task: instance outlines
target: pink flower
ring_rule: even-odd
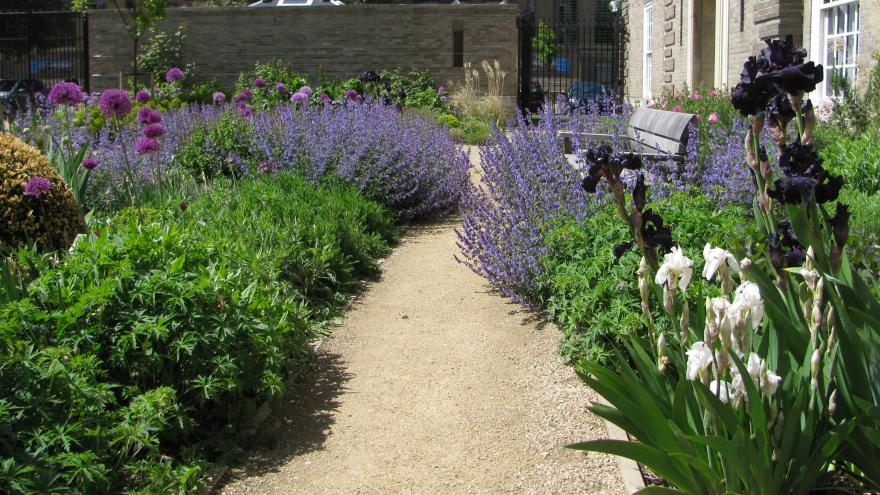
[[[41,176],[32,176],[24,186],[23,191],[26,196],[40,197],[51,190],[51,184],[49,180]]]
[[[713,123],[717,122],[719,118],[718,114],[716,112],[712,112],[709,116],[707,120],[709,121],[707,122]]]
[[[178,81],[182,81],[184,78],[184,74],[182,70],[176,67],[171,67],[167,72],[165,78],[167,83]]]
[[[99,102],[99,107],[102,113],[107,116],[121,118],[126,116],[132,110],[132,104],[127,92],[119,89],[111,89],[102,93]]]
[[[710,97],[716,97],[718,93],[714,90],[712,90],[709,94]]]
[[[68,82],[62,82],[54,85],[51,89],[47,98],[50,103],[56,105],[60,105],[75,106],[84,101],[83,95],[81,89],[76,83]]]
[[[164,134],[164,130],[160,123],[154,123],[148,125],[143,129],[143,133],[145,137],[153,139],[160,137]]]
[[[665,101],[661,103],[661,107],[662,109],[666,109],[668,106],[667,101],[666,103]]]
[[[291,98],[291,102],[300,104],[305,105],[308,103],[309,97],[308,95],[302,92],[298,91],[299,92],[294,93]]]
[[[147,137],[142,137],[137,141],[135,146],[135,150],[137,154],[142,155],[149,154],[158,151],[160,147],[160,143],[154,139]]]
[[[656,101],[652,99],[647,102],[646,105],[648,108],[652,108],[656,106]]]
[[[672,109],[673,112],[680,112],[682,111],[682,107],[679,105],[675,105]]]
[[[692,96],[694,100],[702,100],[703,98],[703,96],[698,92],[694,92]]]
[[[696,120],[698,121],[702,120],[702,118],[701,114],[696,114],[695,117]]]

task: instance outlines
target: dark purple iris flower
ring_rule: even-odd
[[[614,153],[610,145],[603,143],[598,145],[590,147],[584,154],[584,160],[589,167],[587,175],[583,180],[582,187],[587,193],[595,193],[600,180],[603,176],[608,180],[618,180],[621,172],[624,169],[636,170],[642,168],[642,163],[641,158],[637,155],[629,153]]]
[[[365,72],[360,75],[360,80],[365,83],[374,83],[379,81],[380,77],[374,70],[370,70]]]
[[[814,90],[819,83],[821,83],[824,77],[824,70],[822,65],[817,65],[811,61],[803,64],[780,69],[770,74],[773,82],[777,89],[785,93],[792,94],[798,94],[801,92],[810,92]]]
[[[641,231],[642,237],[649,247],[661,248],[663,252],[670,252],[673,246],[671,227],[668,225],[664,225],[663,219],[650,208],[643,213]]]
[[[763,73],[770,73],[794,66],[803,64],[807,54],[806,49],[795,46],[793,36],[789,34],[784,39],[766,40],[767,46],[757,58],[757,63]]]

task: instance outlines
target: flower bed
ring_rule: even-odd
[[[693,128],[685,165],[641,163],[639,157],[624,153],[613,136],[621,121],[610,121],[612,141],[606,145],[591,145],[579,154],[584,175],[566,167],[551,117],[534,128],[520,127],[484,152],[483,189],[472,188],[463,204],[465,220],[461,241],[465,262],[508,295],[549,312],[568,333],[562,351],[577,360],[580,376],[612,405],[593,405],[590,410],[628,431],[634,442],[594,441],[573,446],[633,458],[663,478],[663,482],[683,493],[812,493],[843,482],[854,490],[876,491],[880,482],[876,466],[879,407],[874,364],[880,357],[880,310],[875,243],[877,220],[862,204],[850,209],[845,200],[873,204],[869,169],[854,162],[835,169],[855,175],[854,190],[842,190],[843,179],[825,167],[813,144],[816,122],[812,105],[805,98],[825,73],[788,39],[772,41],[760,55],[745,62],[742,81],[731,93],[732,105],[740,114],[723,127],[721,115]],[[589,130],[599,119],[592,117],[577,124]],[[576,192],[576,184],[581,177],[586,194]],[[678,100],[704,101],[691,95]]]

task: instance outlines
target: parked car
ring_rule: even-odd
[[[48,91],[45,86],[41,81],[33,79],[7,79],[5,80],[0,80],[0,107],[4,113],[11,114],[22,108],[26,108],[29,103],[33,104],[37,94],[47,95]]]
[[[566,92],[568,99],[569,112],[575,112],[579,111],[584,112],[588,110],[591,101],[596,100],[599,106],[599,112],[602,113],[605,111],[606,102],[604,97],[608,95],[605,87],[601,83],[580,81],[571,84]]]

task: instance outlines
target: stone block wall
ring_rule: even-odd
[[[463,68],[453,67],[453,30],[462,30],[464,39],[464,61],[478,66],[480,61],[498,59],[507,74],[504,87],[505,95],[516,95],[517,5],[352,5],[339,7],[279,8],[171,8],[161,27],[169,31],[185,23],[189,28],[184,50],[184,63],[196,63],[197,78],[203,80],[214,78],[223,86],[232,87],[240,73],[252,70],[256,62],[278,58],[290,63],[295,71],[308,73],[314,80],[322,70],[327,77],[351,78],[364,71],[398,67],[416,67],[428,69],[439,85],[459,81],[463,76]],[[118,86],[120,73],[130,73],[132,44],[114,10],[90,11],[89,26],[91,88],[96,90]]]

